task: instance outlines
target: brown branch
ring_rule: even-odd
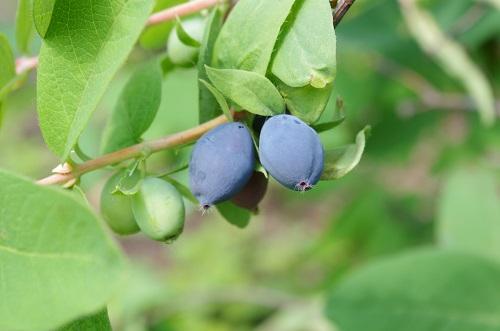
[[[192,1],[172,7],[156,13],[149,17],[147,22],[147,26],[155,25],[161,23],[175,19],[177,17],[185,16],[214,6],[224,1],[218,0],[198,0],[196,1]]]
[[[195,141],[206,132],[228,121],[225,116],[222,115],[212,120],[204,123],[198,126],[155,140],[146,141],[96,158],[75,166],[70,173],[57,173],[39,180],[38,183],[42,185],[61,184],[65,184],[74,180],[88,172],[124,161],[153,153],[170,148],[187,144]]]
[[[352,5],[355,1],[356,0],[340,0],[337,4],[334,15],[333,16],[333,21],[334,27],[338,27],[337,26],[341,21]]]

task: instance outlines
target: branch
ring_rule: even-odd
[[[333,23],[335,28],[339,24],[344,16],[348,11],[352,5],[355,1],[356,0],[340,0],[337,4],[333,18]]]
[[[178,17],[185,16],[214,6],[218,4],[224,2],[221,0],[196,0],[198,1],[193,1],[172,7],[156,13],[149,17],[146,25],[149,26],[172,20]]]
[[[122,149],[85,162],[76,166],[68,173],[57,173],[39,180],[38,184],[44,185],[61,184],[66,184],[76,179],[82,175],[88,172],[124,161],[153,153],[170,148],[187,144],[195,141],[206,132],[228,121],[225,116],[222,115],[212,120],[204,123],[198,126],[155,140],[151,140]]]

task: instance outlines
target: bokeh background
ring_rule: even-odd
[[[174,244],[166,246],[152,241],[140,234],[118,239],[130,259],[130,278],[109,308],[115,330],[300,331],[336,330],[324,315],[324,303],[328,292],[349,272],[381,258],[420,246],[437,245],[436,230],[441,219],[458,210],[458,215],[469,215],[472,223],[488,217],[500,222],[499,208],[481,205],[485,199],[498,207],[500,200],[500,125],[485,126],[480,120],[477,100],[466,85],[478,74],[496,96],[496,115],[498,124],[500,88],[500,12],[493,1],[451,0],[422,0],[418,6],[436,25],[411,26],[415,15],[405,0],[357,0],[337,29],[337,77],[330,103],[321,120],[333,118],[336,98],[342,98],[347,119],[340,127],[320,135],[327,148],[351,143],[358,131],[368,124],[373,127],[360,166],[338,181],[322,182],[313,190],[304,194],[289,191],[272,181],[258,212],[246,229],[239,229],[224,221],[215,211],[203,216],[191,204],[184,234]],[[44,145],[37,122],[34,72],[24,87],[13,93],[6,102],[0,133],[0,167],[35,178],[44,177],[57,164],[57,160]],[[179,69],[165,77],[161,110],[145,138],[154,138],[197,125],[197,86],[195,69]],[[81,140],[82,149],[91,156],[97,156],[103,127],[131,70],[144,59],[160,52],[137,47],[108,89]],[[105,169],[85,176],[81,183],[91,204],[98,210],[99,192],[110,171]],[[174,168],[189,157],[188,148],[157,154],[151,164],[158,171]],[[0,4],[0,32],[5,33],[14,45],[15,0],[2,0]],[[437,49],[424,49],[421,38],[436,36],[435,27],[460,50],[448,53],[444,60],[435,55],[448,45],[442,42]],[[38,53],[39,41],[34,41],[33,54]],[[177,179],[186,182],[186,173],[180,173]],[[485,209],[494,210],[486,216],[480,213]]]

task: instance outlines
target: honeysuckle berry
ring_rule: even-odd
[[[295,116],[283,114],[272,117],[266,121],[261,131],[259,143],[259,155],[261,163],[273,178],[283,185],[291,189],[301,191],[306,191],[312,188],[319,180],[323,170],[324,154],[323,147],[317,133],[309,126]]]
[[[211,206],[231,198],[240,191],[241,191],[252,175],[255,164],[255,155],[253,142],[250,134],[246,126],[239,122],[234,122],[221,125],[204,134],[197,142],[194,147],[189,165],[190,186],[192,194],[197,198],[203,208],[207,209]]]

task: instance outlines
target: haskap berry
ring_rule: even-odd
[[[263,127],[260,135],[259,150],[260,161],[270,175],[283,185],[293,190],[306,191],[312,188],[319,180],[323,170],[324,154],[323,148],[318,135],[311,127],[296,117],[291,115],[277,115],[267,120]]]
[[[211,206],[231,198],[241,190],[249,180],[252,175],[255,164],[255,155],[253,143],[251,136],[247,128],[244,124],[237,122],[221,125],[204,134],[197,142],[193,150],[189,166],[190,186],[192,194],[198,199],[203,209],[207,209]]]
[[[258,171],[254,171],[252,176],[243,189],[230,200],[239,207],[247,209],[251,211],[256,211],[267,190],[268,183],[268,179],[263,173]]]

